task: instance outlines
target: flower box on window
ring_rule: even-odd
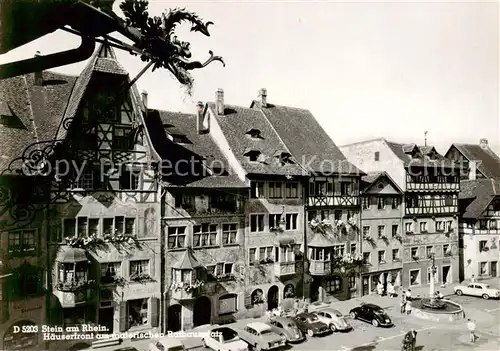
[[[419,256],[412,256],[412,259],[416,261],[420,260],[419,259]]]
[[[448,251],[444,253],[444,257],[451,257],[452,255],[452,253]]]
[[[407,231],[406,234],[408,235],[412,235],[415,233],[412,231]]]
[[[357,227],[357,223],[355,219],[351,217],[348,221],[348,223],[347,221],[348,225],[352,227],[352,228],[356,228]]]
[[[314,219],[309,222],[309,226],[313,232],[317,233],[321,233],[325,234],[329,231],[333,229],[332,223],[325,219],[321,221]]]
[[[74,280],[72,281],[60,282],[56,285],[56,289],[60,291],[67,292],[73,292],[84,289],[88,287],[94,283],[94,281],[92,280],[80,280],[78,281]]]
[[[283,231],[285,230],[281,227],[280,226],[276,227],[270,227],[270,232],[279,233],[285,232]]]
[[[393,262],[401,262],[401,259],[399,258],[393,258]]]
[[[400,242],[401,244],[403,240],[403,237],[400,235],[395,235],[394,238]]]
[[[273,259],[268,257],[269,258],[267,258],[260,260],[260,262],[258,263],[263,264],[269,264],[274,263],[274,260]]]
[[[489,247],[486,247],[486,246],[482,248],[481,247],[480,252],[488,252],[489,251]]]
[[[136,273],[130,275],[129,280],[135,282],[140,282],[142,283],[147,282],[151,282],[153,281],[152,277],[148,274],[144,273]]]
[[[215,280],[220,282],[225,281],[230,281],[235,280],[235,275],[232,273],[224,273],[215,276]]]

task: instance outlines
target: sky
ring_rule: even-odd
[[[188,96],[177,81],[166,71],[147,72],[137,82],[139,89],[147,91],[149,108],[195,113],[197,101],[214,101],[217,88],[224,88],[226,104],[248,106],[258,95],[259,88],[267,88],[269,103],[309,109],[337,145],[381,137],[397,142],[423,144],[426,130],[428,142],[444,154],[452,143],[477,143],[485,137],[494,151],[500,154],[499,75],[499,5],[497,1],[411,1],[347,1],[182,1],[150,0],[150,15],[159,15],[168,8],[184,7],[215,23],[210,29],[211,37],[189,32],[189,24],[182,25],[177,32],[180,39],[190,42],[194,60],[206,61],[210,49],[225,59],[226,67],[215,62],[205,68],[193,72],[195,84],[192,96]],[[36,51],[47,54],[77,47],[81,39],[68,33],[59,31],[0,56],[2,63],[33,56]],[[140,59],[117,50],[118,60],[134,77],[145,65]],[[79,74],[87,62],[52,69],[67,74]]]

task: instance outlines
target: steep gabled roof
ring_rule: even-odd
[[[251,106],[255,109],[259,109],[267,118],[295,159],[305,168],[310,172],[315,173],[338,174],[354,174],[359,175],[364,173],[350,163],[309,110],[299,108],[275,105],[267,103],[263,109],[258,102],[254,101]]]
[[[389,175],[387,172],[383,171],[384,172],[370,172],[365,176],[362,177],[360,186],[361,190],[361,192],[364,192],[371,188],[373,184],[375,184],[379,179],[384,177],[388,179],[392,186],[401,194],[405,193]]]
[[[34,86],[34,74],[21,76],[0,80],[0,101],[9,108],[13,116],[21,122],[15,127],[0,125],[0,172],[6,170],[11,162],[21,157],[24,151],[34,143],[51,141],[54,137],[57,127],[61,122],[72,90],[78,77],[46,71],[42,73],[43,82],[42,86]],[[15,168],[21,165],[16,163]],[[3,174],[11,173],[7,171]]]
[[[460,187],[459,199],[464,200],[471,200],[468,204],[462,216],[463,218],[472,219],[477,219],[486,209],[491,202],[496,197],[500,197],[500,178],[490,179],[466,180],[461,182]]]
[[[388,146],[393,153],[403,162],[406,167],[410,166],[431,167],[436,167],[459,168],[459,166],[452,161],[446,159],[436,151],[434,160],[429,158],[430,157],[413,158],[410,152],[420,151],[424,157],[426,155],[417,145],[413,144],[404,144],[392,142],[382,139]],[[431,146],[426,146],[424,150],[428,152],[434,148]]]
[[[496,154],[488,147],[482,147],[476,144],[457,144],[455,143],[451,146],[456,148],[467,160],[472,161],[480,161],[476,166],[479,171],[487,178],[500,177],[500,157]]]
[[[315,233],[313,238],[312,239],[308,244],[309,247],[318,247],[322,248],[327,247],[333,247],[334,243],[323,234],[321,233]]]
[[[163,160],[168,160],[173,164],[182,160],[193,162],[200,164],[203,162],[212,172],[207,170],[199,174],[189,174],[184,176],[179,179],[165,178],[166,181],[170,183],[170,186],[183,186],[201,188],[246,188],[244,182],[240,180],[231,167],[229,163],[213,139],[212,134],[199,134],[197,130],[197,116],[193,114],[189,114],[156,110],[149,110],[146,122],[148,130],[153,142],[154,147]],[[168,138],[168,135],[184,135],[191,142],[188,144],[178,144]],[[224,174],[217,174],[219,166],[225,171]],[[198,168],[189,166],[189,170],[194,170]]]
[[[172,267],[172,268],[177,269],[194,269],[200,267],[201,265],[194,255],[191,250],[187,249],[183,253],[180,260],[175,263]]]
[[[248,174],[283,175],[297,176],[306,175],[301,166],[293,163],[280,164],[279,157],[273,156],[278,151],[291,153],[266,117],[260,110],[231,105],[226,105],[224,115],[217,115],[214,103],[211,102],[207,104],[213,113],[211,115],[215,117],[233,153],[238,161]],[[261,155],[259,161],[254,162],[249,160],[244,154],[248,150],[260,151]],[[262,138],[253,138],[246,134],[252,129],[260,130]]]

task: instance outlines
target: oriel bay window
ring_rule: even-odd
[[[87,283],[88,267],[88,261],[82,261],[78,262],[58,262],[58,269],[57,286],[58,290],[64,291],[68,290],[69,291],[83,287]]]
[[[287,246],[281,246],[276,248],[276,258],[275,262],[295,262],[295,252],[294,247],[290,245],[285,245]]]
[[[111,262],[109,263],[102,263],[101,266],[101,283],[106,284],[110,283],[114,283],[121,275],[121,262]]]
[[[215,246],[217,237],[217,224],[203,224],[201,225],[197,225],[193,227],[193,247],[198,247]]]
[[[136,261],[130,261],[130,272],[129,270],[130,277],[129,275],[130,280],[135,281],[148,280],[151,278],[150,273],[150,264],[149,260],[138,260]]]

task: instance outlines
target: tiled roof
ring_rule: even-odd
[[[433,152],[437,154],[437,153],[436,149],[432,146],[419,145],[418,147],[422,153],[423,155],[427,155]]]
[[[305,168],[310,172],[332,174],[363,174],[363,172],[350,163],[321,126],[309,110],[291,107],[268,104],[265,108],[261,108],[259,103],[255,102],[251,106],[262,111],[279,135],[279,136],[296,160]]]
[[[94,71],[123,75],[128,75],[128,73],[115,59],[105,58],[101,58],[101,57],[97,59],[97,60],[94,67]]]
[[[421,148],[414,144],[404,144],[392,142],[383,139],[388,146],[397,157],[404,162],[405,166],[410,166],[434,167],[438,166],[440,167],[459,168],[459,166],[452,161],[445,159],[443,156],[436,152],[435,155],[436,159],[431,159],[427,157],[424,151],[428,151],[432,150],[433,146],[425,146],[425,150],[419,149]],[[410,152],[416,148],[425,156],[422,158],[417,159],[406,153],[406,152]]]
[[[210,169],[220,167],[226,171],[228,175],[212,175],[207,171],[202,171],[198,174],[188,174],[178,179],[180,177],[169,177],[164,179],[172,186],[183,186],[203,188],[246,188],[244,182],[235,174],[228,161],[218,147],[211,134],[199,134],[197,131],[197,116],[193,114],[188,114],[155,110],[149,110],[146,124],[156,150],[163,160],[167,160],[173,164],[182,160],[187,160],[193,163],[193,167],[189,167],[189,171],[197,169],[196,164],[205,163]],[[167,134],[177,134],[184,135],[190,143],[186,144],[178,144],[168,139]]]
[[[468,204],[464,211],[463,218],[476,219],[481,215],[493,199],[500,196],[500,181],[499,177],[494,179],[488,179],[466,180],[461,182],[459,198],[462,200],[471,200]]]
[[[282,141],[263,113],[256,109],[230,105],[225,105],[225,114],[221,116],[216,115],[216,111],[214,103],[208,103],[219,124],[230,147],[236,158],[248,174],[285,175],[296,176],[305,175],[305,173],[300,165],[287,163],[281,166],[278,157],[273,156],[278,151],[291,153],[287,147]],[[255,162],[250,161],[244,154],[248,150],[260,151],[261,155],[259,161]],[[246,133],[252,129],[258,129],[262,138],[253,138]]]
[[[4,171],[14,159],[19,158],[27,147],[38,141],[48,141],[53,139],[58,126],[61,121],[77,77],[47,71],[43,73],[43,86],[34,86],[34,74],[0,80],[0,100],[12,111],[13,117],[17,118],[22,123],[16,128],[0,125],[0,172]]]
[[[487,178],[500,177],[500,157],[493,152],[489,147],[484,148],[479,145],[469,144],[454,144],[451,146],[455,146],[462,155],[470,161],[481,161],[477,166],[478,170]]]

